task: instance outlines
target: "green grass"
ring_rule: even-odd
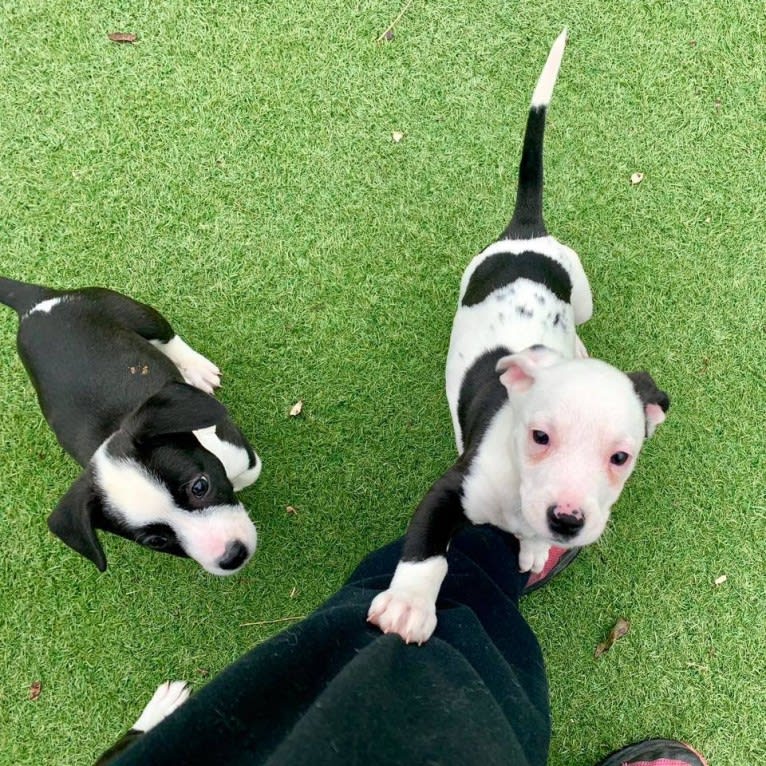
[[[548,228],[580,253],[594,288],[597,313],[581,334],[592,353],[626,369],[648,367],[674,400],[669,419],[649,444],[605,534],[555,585],[527,600],[523,609],[541,639],[549,669],[554,729],[550,766],[590,766],[605,750],[650,734],[693,741],[718,766],[764,762],[766,637],[764,545],[764,276],[766,22],[750,1],[734,0],[691,3],[537,0],[412,3],[388,45],[374,41],[400,10],[400,1],[268,3],[99,3],[30,0],[1,4],[0,79],[0,273],[59,286],[98,284],[122,290],[163,310],[183,336],[225,370],[224,400],[265,459],[263,478],[243,495],[261,532],[261,547],[245,573],[230,579],[213,579],[188,561],[160,557],[113,537],[103,540],[111,567],[102,576],[47,533],[44,518],[77,473],[44,423],[14,347],[15,320],[9,310],[0,314],[0,467],[0,723],[2,764],[88,764],[135,716],[155,685],[164,678],[188,678],[196,686],[281,626],[247,624],[306,614],[335,590],[362,554],[401,533],[419,497],[453,458],[453,443],[441,380],[459,276],[470,258],[502,229],[511,210],[525,109],[549,45],[565,24],[572,33],[548,122],[546,199]],[[631,632],[598,661],[592,651],[620,615],[631,621]],[[137,32],[136,45],[110,44],[109,31]],[[302,398],[304,415],[289,419],[289,407]],[[43,683],[38,701],[27,699],[34,681]],[[634,171],[646,173],[639,187],[628,184]]]

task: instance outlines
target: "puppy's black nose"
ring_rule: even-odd
[[[549,527],[553,533],[562,537],[566,538],[575,536],[583,527],[585,522],[584,514],[580,509],[576,509],[570,512],[563,512],[555,505],[550,505],[547,510],[547,518]]]
[[[236,540],[227,544],[223,557],[218,561],[218,565],[221,569],[228,570],[234,570],[240,567],[248,557],[248,551],[245,545],[239,541]]]

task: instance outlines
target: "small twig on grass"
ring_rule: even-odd
[[[274,624],[283,622],[294,621],[304,619],[305,616],[296,616],[294,617],[287,617],[270,620],[261,621],[255,622],[249,622],[240,624],[240,627],[255,626],[260,626]]]
[[[376,44],[380,42],[391,32],[407,11],[413,0],[407,0],[405,4],[397,16],[385,30],[381,34],[376,40]]]

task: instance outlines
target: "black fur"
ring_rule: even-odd
[[[465,447],[457,462],[437,480],[418,506],[407,530],[402,557],[403,561],[421,561],[436,555],[445,555],[450,541],[459,528],[467,522],[462,503],[462,485],[480,443],[493,418],[507,400],[507,393],[495,370],[498,360],[512,352],[502,347],[485,353],[471,366],[462,383],[458,403],[458,417]]]
[[[501,235],[500,239],[530,239],[547,235],[547,232],[543,217],[543,144],[547,107],[530,108],[528,115],[519,170],[516,204],[511,221]]]
[[[122,736],[122,737],[100,756],[94,766],[106,766],[112,762],[137,740],[146,733],[136,729],[131,729]]]
[[[480,356],[467,372],[462,382],[458,400],[458,419],[466,451],[479,444],[487,428],[497,412],[507,400],[507,392],[495,370],[498,361],[513,352],[504,347],[499,347]]]
[[[670,400],[668,394],[664,391],[658,388],[655,382],[649,373],[645,371],[632,372],[627,374],[633,385],[635,391],[644,409],[649,404],[657,404],[666,414],[670,405]],[[647,421],[645,431],[645,435],[649,435],[649,425]]]
[[[668,411],[670,404],[670,400],[668,394],[658,388],[655,382],[649,373],[645,371],[639,371],[635,372],[627,373],[639,398],[644,406],[648,404],[658,404],[664,412]]]
[[[132,458],[163,482],[179,506],[192,512],[213,505],[236,504],[233,488],[219,459],[200,444],[190,431],[216,425],[218,438],[246,448],[251,468],[255,463],[254,452],[221,403],[185,381],[175,364],[149,341],[169,342],[175,334],[170,324],[153,308],[108,289],[94,288],[66,291],[0,278],[0,301],[19,313],[18,352],[36,391],[40,407],[62,447],[85,469],[49,516],[48,524],[52,532],[103,571],[107,561],[94,529],[104,529],[143,544],[160,533],[147,527],[132,528],[106,504],[89,463],[94,453],[107,439],[106,451],[110,456]],[[165,530],[164,552],[186,555],[170,529]],[[200,498],[191,493],[191,484],[203,473],[209,478],[209,491]],[[48,311],[32,310],[40,302],[53,298],[62,299]]]
[[[571,302],[572,282],[568,273],[561,264],[547,256],[530,251],[525,251],[519,254],[500,253],[487,257],[474,271],[468,283],[462,302],[462,306],[471,306],[481,303],[493,292],[521,278],[536,282],[546,287],[560,300],[566,302]]]
[[[408,527],[403,548],[402,561],[414,562],[421,561],[436,555],[445,555],[450,540],[462,525],[466,523],[462,503],[462,487],[466,466],[460,459],[454,466],[437,480],[418,506]]]

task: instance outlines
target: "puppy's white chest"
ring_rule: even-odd
[[[521,515],[520,480],[517,468],[511,454],[513,415],[510,404],[506,404],[496,415],[483,437],[463,483],[463,507],[467,518],[474,524],[489,523],[503,530],[518,534],[529,533]]]

